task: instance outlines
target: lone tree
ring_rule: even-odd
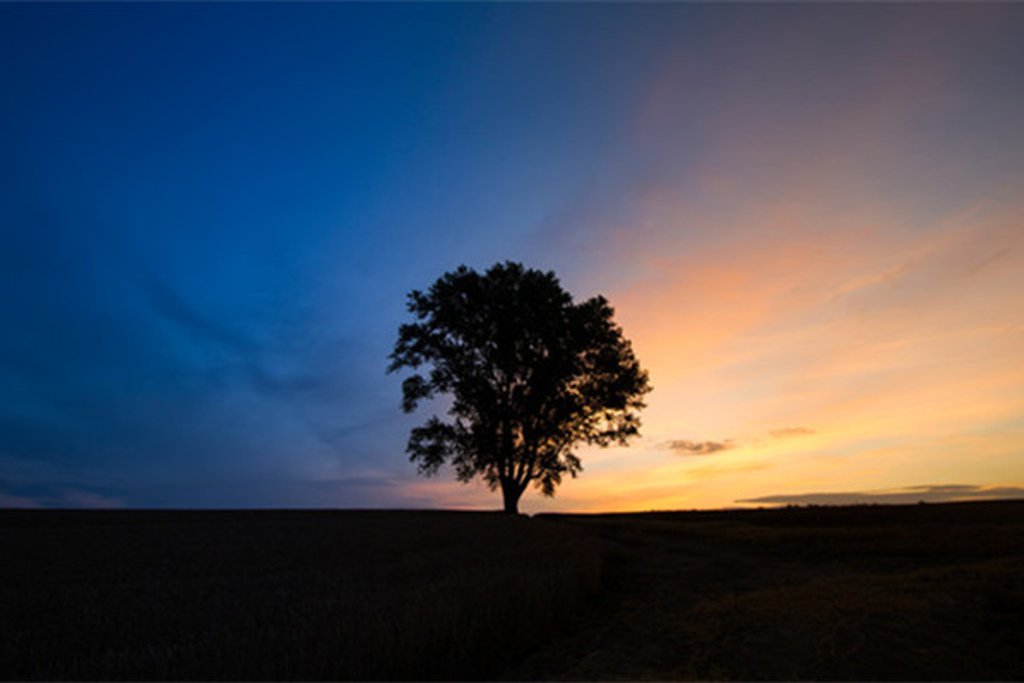
[[[583,467],[572,448],[581,443],[600,445],[623,444],[638,433],[643,395],[650,390],[647,373],[641,368],[621,330],[612,320],[613,310],[600,295],[577,304],[552,273],[524,268],[520,263],[498,263],[482,274],[463,266],[440,277],[427,292],[411,291],[407,306],[417,321],[401,325],[387,372],[405,368],[430,370],[413,374],[403,381],[403,410],[413,412],[421,400],[447,393],[451,399],[447,422],[436,415],[412,431],[406,448],[422,475],[435,475],[443,463],[453,464],[458,479],[465,483],[480,475],[492,490],[501,487],[505,512],[517,514],[519,498],[531,483],[550,497],[566,472],[574,478]]]

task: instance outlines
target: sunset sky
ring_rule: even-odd
[[[1024,4],[182,4],[0,4],[0,506],[87,507],[499,507],[501,495],[442,476],[422,480],[403,452],[408,431],[430,414],[400,412],[401,378],[384,372],[409,293],[461,264],[481,269],[506,259],[553,271],[578,299],[604,293],[653,384],[640,438],[629,447],[581,451],[586,470],[550,500],[528,491],[523,510],[647,510],[799,502],[902,501],[1024,496]]]

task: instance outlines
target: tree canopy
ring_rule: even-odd
[[[444,463],[453,465],[457,478],[465,483],[480,475],[493,491],[501,486],[505,512],[517,513],[519,498],[531,483],[550,497],[566,473],[575,478],[583,466],[573,449],[582,443],[603,446],[622,444],[639,433],[642,398],[650,389],[648,376],[634,356],[630,343],[612,319],[613,309],[602,295],[575,304],[553,273],[529,269],[515,262],[496,264],[482,274],[463,266],[442,276],[425,292],[413,291],[408,295],[408,309],[416,321],[401,325],[387,371],[409,368],[415,372],[403,381],[403,410],[413,412],[422,400],[448,395],[447,420],[435,415],[411,432],[406,450],[423,475],[435,475]]]

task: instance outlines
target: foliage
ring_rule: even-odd
[[[429,366],[429,372],[414,374],[403,381],[403,409],[411,413],[421,401],[442,394],[451,396],[447,422],[436,416],[413,430],[406,449],[423,474],[434,475],[445,462],[453,465],[460,482],[481,476],[491,489],[502,488],[506,511],[514,512],[522,492],[532,483],[546,495],[551,496],[566,473],[574,477],[583,467],[573,448],[580,443],[602,446],[623,444],[638,433],[643,395],[650,390],[647,373],[641,368],[621,330],[612,320],[613,310],[601,295],[576,304],[553,273],[529,269],[508,261],[480,274],[464,266],[439,278],[427,292],[412,291],[407,307],[417,321],[401,325],[388,371]]]

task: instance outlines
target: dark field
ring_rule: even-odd
[[[1024,501],[965,504],[515,518],[489,513],[284,511],[220,512],[0,511],[0,675],[8,679],[372,679],[376,678],[635,679],[1024,679]]]
[[[600,562],[595,542],[569,527],[494,514],[260,511],[240,512],[43,512],[3,512],[3,561],[0,658],[4,676],[16,678],[125,678],[136,679],[486,677],[523,654],[598,587]]]

